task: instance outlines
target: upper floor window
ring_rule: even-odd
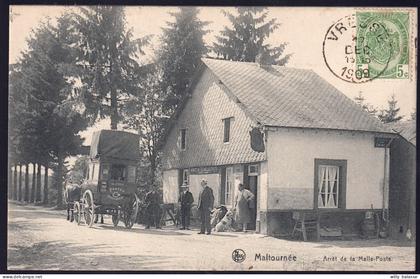
[[[230,142],[230,133],[231,121],[232,117],[230,117],[222,120],[224,124],[224,131],[223,142],[226,143]]]
[[[181,129],[180,132],[180,146],[181,150],[185,150],[186,148],[186,131],[188,130],[184,129]]]

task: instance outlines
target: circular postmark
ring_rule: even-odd
[[[347,82],[354,83],[362,83],[370,81],[377,78],[408,78],[408,28],[405,23],[409,20],[401,20],[401,15],[388,14],[369,12],[360,12],[342,18],[330,26],[324,38],[323,45],[323,57],[327,67],[335,76]]]
[[[246,258],[246,254],[244,250],[240,249],[235,249],[232,253],[232,257],[233,261],[237,262],[238,263],[242,263]]]

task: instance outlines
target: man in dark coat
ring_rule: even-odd
[[[189,230],[190,218],[191,207],[194,201],[193,195],[192,194],[189,190],[188,185],[184,184],[181,187],[182,191],[180,195],[179,200],[181,208],[181,222],[182,226],[181,230],[185,230],[185,229]]]
[[[145,229],[148,229],[155,224],[156,228],[160,228],[160,216],[159,196],[157,192],[153,189],[147,193],[145,198],[146,208],[146,213],[147,217],[146,220],[147,220]]]
[[[206,235],[210,235],[211,233],[210,213],[213,208],[214,202],[214,198],[212,189],[207,185],[207,180],[203,179],[202,179],[201,183],[202,189],[201,193],[200,191],[197,207],[200,212],[201,222],[201,229],[199,233],[200,234],[204,234],[206,230],[207,231]]]

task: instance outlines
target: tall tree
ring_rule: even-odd
[[[29,163],[26,163],[25,166],[25,185],[24,196],[24,200],[25,202],[29,202]]]
[[[43,197],[43,202],[44,204],[48,204],[49,202],[49,191],[48,184],[49,186],[48,179],[49,181],[49,176],[48,171],[49,173],[49,167],[47,163],[45,166],[44,164],[44,180]]]
[[[221,35],[216,37],[217,41],[213,46],[213,50],[218,57],[228,60],[250,62],[258,62],[262,64],[274,65],[285,65],[291,56],[291,54],[283,55],[287,43],[281,43],[277,46],[273,47],[266,42],[270,35],[278,29],[280,25],[274,18],[267,21],[268,13],[267,8],[259,7],[240,7],[236,9],[237,15],[223,10],[223,13],[230,21],[232,28],[226,26],[224,30],[221,31]]]
[[[77,64],[81,67],[80,75],[83,86],[82,89],[85,99],[85,104],[87,112],[92,122],[100,118],[110,117],[111,121],[111,129],[117,129],[117,125],[121,120],[120,110],[124,102],[133,91],[137,90],[136,85],[136,73],[139,66],[136,60],[139,54],[144,54],[142,48],[148,41],[148,37],[137,39],[132,39],[132,29],[127,30],[124,11],[124,8],[120,6],[93,6],[86,8],[80,8],[80,14],[74,14],[75,19],[75,33],[77,40],[76,46],[79,51],[77,57]]]
[[[54,26],[47,22],[40,25],[34,32],[32,36],[28,41],[28,50],[23,56],[21,63],[21,71],[26,84],[25,88],[29,101],[29,112],[34,114],[31,118],[31,125],[22,129],[27,135],[28,140],[32,136],[36,139],[35,143],[29,140],[25,142],[26,150],[36,145],[37,152],[33,163],[37,163],[39,171],[41,165],[48,165],[49,161],[57,162],[58,165],[63,165],[66,157],[77,153],[83,141],[77,133],[86,128],[87,124],[80,110],[79,92],[75,90],[74,61],[74,50],[71,39],[72,22],[70,17],[67,13],[56,20],[58,25]],[[40,190],[40,171],[36,184],[35,177],[32,186],[36,185],[31,194],[31,200],[33,197],[39,202]],[[62,181],[58,180],[58,204],[61,205],[63,188]]]
[[[19,164],[19,178],[18,195],[18,200],[21,201],[23,200],[22,191],[22,164]]]
[[[388,101],[388,108],[386,109],[381,110],[379,116],[378,114],[378,118],[384,123],[386,123],[399,122],[403,117],[404,116],[400,116],[399,113],[400,109],[397,104],[398,102],[396,99],[394,93]]]
[[[370,114],[374,116],[376,115],[378,110],[372,105],[366,102],[365,103],[365,99],[361,91],[360,90],[358,96],[354,97],[355,102],[364,110]]]
[[[158,52],[158,59],[157,64],[159,65],[161,73],[161,81],[160,83],[162,92],[166,95],[164,102],[164,108],[169,117],[184,98],[187,90],[186,90],[198,69],[201,64],[201,57],[206,54],[208,50],[203,40],[203,36],[209,31],[203,30],[208,23],[198,19],[199,10],[194,7],[181,7],[178,12],[170,12],[172,20],[167,22],[167,27],[163,28],[163,34],[160,39],[161,43],[160,49]]]
[[[124,122],[128,128],[135,129],[140,134],[140,152],[147,161],[142,163],[142,167],[146,167],[143,171],[142,169],[143,175],[140,179],[147,180],[147,185],[153,185],[155,181],[155,175],[157,164],[159,144],[162,137],[165,132],[167,116],[164,113],[164,105],[165,95],[162,94],[160,81],[162,80],[161,73],[155,67],[151,66],[150,72],[141,82],[141,91],[138,91],[136,95],[133,95],[127,103],[124,110],[126,118]]]

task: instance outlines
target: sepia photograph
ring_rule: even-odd
[[[93,5],[9,5],[9,19],[7,213],[7,269],[8,273],[37,272],[135,271],[140,272],[412,272],[416,269],[416,110],[418,10],[410,7],[143,6]]]

